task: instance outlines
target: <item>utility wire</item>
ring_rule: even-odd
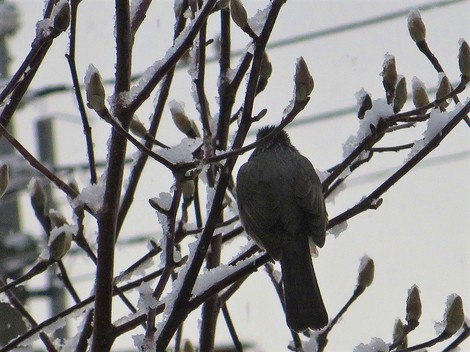
[[[378,24],[398,18],[408,14],[411,8],[408,8],[382,15],[377,16],[350,23],[332,27],[317,31],[314,31],[300,35],[292,36],[292,37],[279,40],[272,40],[267,46],[268,49],[291,45],[296,43],[313,40],[319,38],[353,30],[356,29]],[[417,6],[420,12],[424,12],[430,10],[455,4],[468,1],[469,0],[446,0],[444,1],[436,1]],[[245,52],[241,50],[233,53],[238,54]]]
[[[291,45],[297,43],[308,41],[369,26],[378,24],[398,18],[408,14],[410,8],[405,9],[373,17],[366,19],[332,27],[325,29],[310,32],[278,40],[271,40],[267,46],[267,50]],[[26,96],[22,105],[41,98],[50,94],[55,94],[67,91],[72,91],[73,87],[62,84],[51,86],[33,91]],[[468,2],[468,0],[443,0],[426,3],[418,6],[419,10],[423,12],[442,7],[453,5],[462,2]],[[244,54],[246,49],[233,50],[231,56],[238,56]],[[211,63],[218,62],[219,58],[215,56],[207,59],[206,62]],[[108,79],[103,81],[104,84],[114,84],[114,79]],[[137,80],[143,75],[137,74],[132,77],[133,81]],[[187,67],[184,65],[177,65],[176,69],[181,69]]]

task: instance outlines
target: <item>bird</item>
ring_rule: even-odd
[[[276,261],[280,261],[282,275],[286,320],[288,327],[294,331],[301,332],[309,328],[317,330],[327,326],[328,316],[314,271],[310,249],[311,241],[318,247],[324,247],[328,217],[320,180],[311,162],[293,146],[286,131],[280,130],[272,138],[262,139],[274,131],[275,126],[265,126],[258,131],[257,138],[258,144],[247,162],[241,166],[237,175],[236,189],[238,210],[241,222],[247,234]]]

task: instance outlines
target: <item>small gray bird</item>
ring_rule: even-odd
[[[282,130],[271,139],[260,144],[254,151],[248,161],[240,168],[237,178],[237,193],[240,218],[247,233],[274,259],[280,261],[282,271],[287,325],[293,330],[299,332],[308,328],[319,329],[328,324],[328,316],[321,295],[314,271],[309,246],[309,237],[319,247],[324,246],[326,231],[327,215],[320,181],[310,161],[299,153],[297,149],[292,145],[286,132]],[[257,141],[272,132],[275,126],[268,126],[258,130]]]

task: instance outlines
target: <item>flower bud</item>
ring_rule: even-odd
[[[182,132],[186,134],[191,128],[191,123],[189,119],[184,112],[184,110],[176,108],[173,106],[170,107],[170,113],[171,111],[173,121],[177,128]]]
[[[407,346],[407,338],[404,332],[404,325],[400,318],[395,321],[395,322],[393,334],[393,344],[400,348],[398,349],[406,348]]]
[[[408,29],[411,37],[414,42],[417,43],[421,42],[425,40],[426,33],[426,29],[424,24],[421,18],[420,12],[416,9],[414,9],[409,12],[408,19]]]
[[[398,113],[403,107],[406,102],[407,98],[407,92],[406,81],[405,77],[401,76],[398,81],[395,91],[395,95],[393,105],[393,109],[394,113]]]
[[[362,120],[364,117],[366,112],[371,109],[373,105],[372,103],[371,96],[363,90],[362,89],[360,93],[355,94],[357,98],[358,96],[358,105],[359,107],[358,112],[357,114],[358,118]],[[360,96],[357,95],[363,92],[364,94]]]
[[[257,93],[259,93],[263,91],[266,87],[269,79],[272,73],[272,65],[266,52],[265,53],[264,51],[263,56],[261,63],[260,72],[257,89]]]
[[[450,82],[446,76],[442,73],[439,74],[440,77],[438,87],[438,89],[436,93],[436,99],[438,100],[442,99],[450,93],[452,89]],[[448,99],[445,99],[438,104],[441,109],[445,109],[449,104],[449,103]]]
[[[130,124],[129,128],[132,133],[141,138],[145,138],[145,137],[147,134],[148,133],[146,128],[143,124],[143,123],[138,120],[133,118],[130,122]]]
[[[465,40],[461,40],[459,51],[458,62],[459,60],[459,68],[461,73],[466,79],[470,79],[470,48],[468,44]]]
[[[305,102],[313,90],[314,86],[314,81],[308,69],[308,67],[303,57],[297,59],[296,65],[296,69],[294,81],[295,87],[295,102]]]
[[[2,164],[0,167],[0,198],[4,195],[8,187],[9,181],[9,168],[7,164]]]
[[[75,179],[72,179],[67,182],[68,186],[69,186],[77,193],[75,194],[79,194],[80,193],[78,185]]]
[[[366,287],[370,286],[373,281],[374,277],[374,270],[375,268],[374,263],[372,259],[366,255],[365,255],[361,258],[360,262],[359,271],[357,282],[357,286],[363,289],[368,288]]]
[[[383,85],[385,89],[387,97],[387,103],[391,103],[395,93],[395,89],[397,82],[398,77],[396,67],[395,57],[389,54],[385,54],[385,59],[383,65],[383,70],[381,74],[383,78]]]
[[[194,121],[189,119],[187,115],[185,114],[184,109],[184,104],[174,101],[170,102],[169,106],[173,121],[178,129],[189,137],[194,138],[200,137],[199,131]]]
[[[89,65],[85,77],[85,86],[87,101],[87,106],[91,109],[95,110],[99,114],[106,109],[105,104],[105,92],[99,72],[93,65]]]
[[[40,180],[34,177],[30,183],[30,196],[31,204],[35,213],[36,217],[41,221],[43,221],[46,215],[47,203],[47,197],[44,189],[42,185]]]
[[[230,0],[230,8],[231,16],[234,22],[242,29],[247,27],[248,26],[247,13],[241,1],[239,0]]]
[[[406,304],[406,318],[407,323],[414,326],[419,324],[419,320],[421,316],[422,310],[419,291],[418,286],[414,285],[409,289]]]
[[[68,251],[71,247],[72,235],[69,231],[66,231],[64,226],[68,226],[68,223],[65,217],[59,212],[55,210],[50,210],[49,215],[52,229],[49,241],[49,250],[50,258],[54,260],[58,260],[62,258]]]
[[[193,138],[197,138],[201,137],[201,135],[197,126],[194,120],[191,119],[190,121],[191,123],[191,129],[187,135],[188,137]]]
[[[58,228],[69,223],[67,221],[65,217],[65,216],[56,210],[51,210],[49,213],[49,217],[51,221],[51,224],[52,228]]]
[[[183,182],[182,186],[182,190],[183,198],[186,202],[191,201],[194,197],[195,189],[195,185],[194,180],[190,179]]]
[[[191,340],[186,340],[183,347],[183,351],[186,352],[195,352],[195,350],[191,342],[189,341]]]
[[[448,301],[447,310],[445,316],[445,324],[446,324],[445,328],[444,333],[451,337],[454,334],[459,330],[463,323],[465,318],[463,308],[463,302],[461,297],[457,295],[453,295]]]
[[[224,9],[228,8],[228,7],[230,4],[230,0],[219,0],[217,4],[217,7],[220,9]]]
[[[54,7],[52,14],[52,16],[54,28],[62,32],[66,31],[70,23],[71,14],[70,11],[70,7],[68,1],[59,1]]]
[[[55,228],[51,233],[51,238],[49,244],[49,251],[50,259],[57,260],[61,259],[68,251],[71,247],[72,235],[68,232],[59,230],[61,228]],[[57,234],[54,232],[57,231]]]
[[[412,88],[413,102],[416,108],[420,108],[425,105],[429,104],[429,100],[424,83],[419,79],[417,77],[413,77],[412,82]]]

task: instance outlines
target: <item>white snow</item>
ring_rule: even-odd
[[[346,141],[343,145],[343,157],[345,158],[350,155],[353,150],[368,136],[371,134],[371,130],[370,125],[377,127],[378,122],[383,118],[393,115],[393,110],[392,106],[388,104],[384,99],[378,99],[373,101],[373,105],[371,109],[366,112],[364,117],[362,120],[358,120],[359,122],[359,126],[358,130],[355,135],[351,135]],[[363,158],[368,156],[368,153],[363,153],[357,159]]]
[[[131,2],[130,11],[130,15],[131,21],[134,21],[135,16],[137,12],[141,6],[141,4],[143,0],[132,0]]]
[[[236,265],[228,265],[222,264],[215,268],[209,270],[206,268],[204,268],[202,274],[199,275],[193,289],[192,294],[194,296],[201,294],[215,284],[232,274],[247,266],[252,265],[253,261],[257,258],[263,254],[258,253],[253,256],[237,263]]]
[[[50,34],[53,27],[53,20],[49,18],[41,20],[39,20],[36,24],[36,39],[42,39],[47,38]]]
[[[363,271],[367,264],[372,260],[368,255],[365,254],[360,258],[360,262],[358,271],[359,273]]]
[[[156,151],[157,154],[163,157],[174,164],[181,163],[189,162],[193,161],[193,157],[192,153],[199,147],[202,142],[201,138],[192,139],[194,138],[183,138],[178,145],[175,146],[168,149],[160,149]]]
[[[54,20],[57,15],[62,9],[63,6],[69,6],[68,1],[69,0],[59,0],[54,6],[52,10],[50,18],[51,18],[53,22]]]
[[[152,199],[161,209],[170,210],[173,197],[170,193],[166,192],[161,192],[158,196]],[[164,236],[163,235],[159,244],[165,249],[165,244],[166,238],[168,234],[169,228],[168,217],[164,214],[157,211],[157,216],[158,220],[161,225]]]
[[[101,75],[100,74],[98,70],[94,65],[90,64],[87,69],[84,80],[85,86],[86,88],[84,89],[88,90],[88,87],[90,83],[92,75],[95,74]]]
[[[271,8],[271,4],[269,4],[266,8],[257,11],[255,15],[248,19],[248,23],[250,28],[252,29],[255,34],[260,35],[264,26],[268,15]]]
[[[153,297],[153,291],[154,291],[149,282],[142,282],[138,289],[139,295],[139,299],[137,305],[138,309],[143,313],[147,313],[149,308],[156,308],[158,304],[157,300]]]
[[[421,16],[420,12],[417,8],[413,8],[409,11],[407,19],[408,26],[409,26],[411,22],[416,21],[421,21]]]
[[[384,68],[390,64],[391,64],[392,61],[395,61],[395,56],[387,52],[384,56],[383,68]],[[383,70],[380,74],[383,78],[384,72],[384,71]]]
[[[362,343],[354,348],[353,352],[379,352],[388,351],[389,349],[389,344],[385,343],[382,339],[374,337],[372,339],[371,337],[371,342],[367,345]]]
[[[51,231],[48,243],[49,247],[50,246],[57,236],[61,234],[61,233],[65,233],[65,236],[69,237],[71,239],[74,233],[77,233],[78,229],[78,225],[73,225],[65,224],[59,227],[56,227],[53,229]]]
[[[413,157],[427,145],[434,137],[438,135],[447,124],[464,106],[467,102],[463,103],[465,104],[460,103],[456,105],[453,111],[443,112],[438,108],[431,110],[430,117],[427,122],[427,127],[423,134],[423,138],[419,140],[415,141],[414,145],[411,149],[407,157],[405,158],[404,163],[408,161]],[[466,100],[470,102],[470,98]]]
[[[98,180],[97,184],[92,184],[87,187],[83,188],[78,197],[72,200],[71,205],[75,208],[79,206],[84,204],[86,205],[95,212],[98,212],[101,208],[103,201],[105,189],[105,177],[103,176]]]
[[[348,224],[347,221],[345,221],[335,226],[328,230],[328,234],[329,233],[337,237],[348,228]]]
[[[180,101],[172,100],[168,103],[168,108],[169,108],[171,113],[174,114],[180,113],[181,114],[185,114],[185,106],[184,102]]]
[[[446,305],[442,320],[438,322],[435,322],[435,327],[434,325],[435,330],[438,335],[444,332],[445,329],[447,324],[447,318],[449,311],[449,310],[453,303],[456,298],[459,297],[457,294],[453,293],[447,296]]]
[[[426,90],[425,84],[417,77],[415,76],[413,76],[412,81],[412,90],[414,91],[419,89],[423,89]]]

